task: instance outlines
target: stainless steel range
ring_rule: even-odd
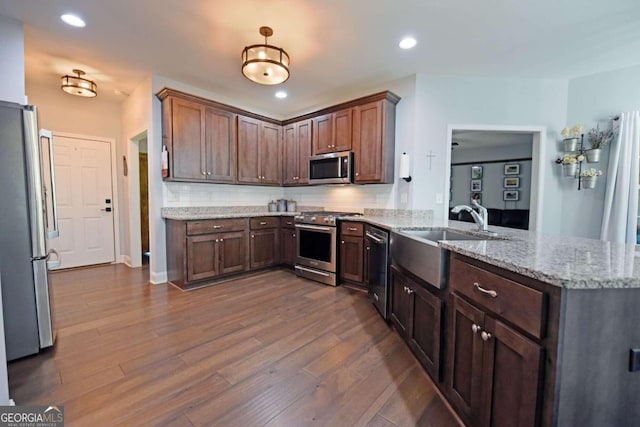
[[[296,275],[333,286],[337,286],[337,220],[338,216],[355,215],[361,215],[357,213],[329,212],[307,212],[295,217],[297,236],[297,246],[295,271]]]

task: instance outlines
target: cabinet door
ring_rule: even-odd
[[[237,168],[238,172],[238,182],[247,183],[258,183],[262,180],[260,178],[259,161],[259,143],[261,128],[261,121],[242,116],[238,116],[238,164]]]
[[[187,238],[187,281],[190,282],[213,277],[219,275],[218,254],[218,234],[203,235],[190,237]]]
[[[441,300],[418,284],[411,285],[412,295],[412,317],[409,344],[417,358],[425,368],[436,381],[440,381],[440,364],[442,331],[441,326],[441,321],[443,305]]]
[[[353,108],[355,112],[354,123],[354,136],[353,141],[355,182],[379,182],[383,180],[383,137],[382,132],[383,110],[383,101],[378,101]]]
[[[364,263],[363,258],[364,257],[363,250],[363,237],[341,236],[340,255],[340,278],[346,280],[359,283],[363,283],[363,267]]]
[[[248,243],[247,238],[248,234],[245,230],[244,231],[236,232],[221,233],[219,236],[219,251],[220,255],[219,259],[220,267],[219,265],[220,274],[226,274],[248,270]]]
[[[281,263],[291,266],[294,265],[295,261],[296,249],[296,233],[294,229],[287,228],[283,228],[280,232]]]
[[[450,399],[463,415],[465,420],[469,420],[472,412],[477,414],[480,407],[479,396],[482,372],[482,341],[480,337],[480,331],[474,332],[474,325],[481,327],[484,322],[484,313],[452,293],[450,297],[451,315],[450,344],[448,361],[449,365],[447,382]]]
[[[296,184],[301,185],[309,183],[309,158],[311,154],[312,128],[312,120],[310,119],[298,123],[296,131],[298,164],[298,168]]]
[[[177,179],[202,180],[206,179],[206,174],[204,162],[204,107],[197,103],[173,98],[172,101],[172,145],[171,160],[172,164],[171,177]]]
[[[283,127],[283,185],[293,185],[297,184],[297,180],[299,165],[298,158],[297,128],[297,124],[291,124]]]
[[[281,127],[268,123],[262,123],[261,128],[261,136],[258,148],[260,168],[262,178],[261,183],[268,184],[280,185],[281,179]]]
[[[256,269],[272,265],[278,263],[279,259],[279,234],[278,229],[263,229],[251,231],[250,248],[250,265],[251,269]]]
[[[483,351],[483,374],[481,392],[482,398],[480,416],[482,426],[516,426],[521,427],[538,425],[536,418],[536,412],[539,396],[541,373],[542,351],[541,347],[497,320],[487,316],[485,321]]]
[[[332,151],[346,151],[352,149],[352,109],[345,109],[337,112],[333,114],[333,122],[334,132],[332,146]]]
[[[408,339],[411,317],[410,295],[407,292],[409,284],[405,278],[399,273],[396,270],[392,269],[391,280],[391,285],[390,318],[396,329],[404,339]]]
[[[333,139],[334,135],[333,124],[333,114],[327,114],[312,119],[313,123],[313,134],[312,143],[313,147],[312,151],[313,155],[328,153],[334,151],[333,146]]]
[[[207,180],[218,182],[229,183],[235,182],[237,161],[236,160],[236,135],[235,131],[236,125],[236,115],[232,113],[227,112],[210,108],[205,108],[205,140],[206,166]]]

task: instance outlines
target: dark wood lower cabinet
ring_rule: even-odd
[[[354,236],[342,236],[340,242],[340,277],[341,279],[362,284],[364,279],[363,273],[364,265],[364,256],[363,252],[364,246],[363,238]]]
[[[279,231],[277,228],[270,229],[251,230],[250,247],[250,265],[251,269],[256,269],[270,266],[279,263]]]
[[[280,233],[281,263],[288,266],[292,266],[295,264],[295,260],[297,248],[297,244],[296,233],[295,229],[289,228],[281,228]]]
[[[220,263],[220,274],[228,274],[242,272],[248,270],[249,266],[249,255],[247,249],[247,239],[248,235],[246,231],[239,232],[221,233],[219,241]]]
[[[249,265],[247,257],[247,232],[228,232],[187,237],[187,280],[190,282],[213,278],[222,275],[240,272],[247,270]]]
[[[453,293],[450,300],[452,307],[451,342],[448,376],[447,382],[450,398],[468,424],[476,426],[537,426],[540,420],[538,412],[542,374],[542,347]]]
[[[403,274],[396,268],[392,266],[391,275],[391,308],[390,319],[396,329],[405,340],[422,365],[436,382],[440,381],[440,371],[442,332],[442,323],[443,303],[439,298],[426,289],[427,284],[423,285]]]

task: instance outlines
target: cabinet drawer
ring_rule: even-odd
[[[259,217],[255,218],[250,218],[250,226],[251,230],[259,229],[274,228],[279,227],[280,221],[280,217]]]
[[[364,224],[357,222],[342,222],[340,226],[340,231],[341,235],[349,236],[357,236],[362,237],[364,234]]]
[[[545,302],[544,293],[517,283],[511,280],[453,258],[450,264],[450,284],[451,288],[498,315],[536,337],[542,338],[545,320]]]
[[[213,220],[191,221],[187,222],[187,235],[193,235],[206,234],[219,232],[238,231],[242,231],[246,229],[247,222],[246,219],[221,219],[219,220]]]
[[[284,228],[295,228],[295,221],[293,216],[284,216],[280,218],[280,226]]]

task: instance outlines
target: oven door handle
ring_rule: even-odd
[[[326,226],[321,226],[302,224],[294,224],[297,229],[307,230],[311,230],[327,232],[330,232],[335,228]]]

